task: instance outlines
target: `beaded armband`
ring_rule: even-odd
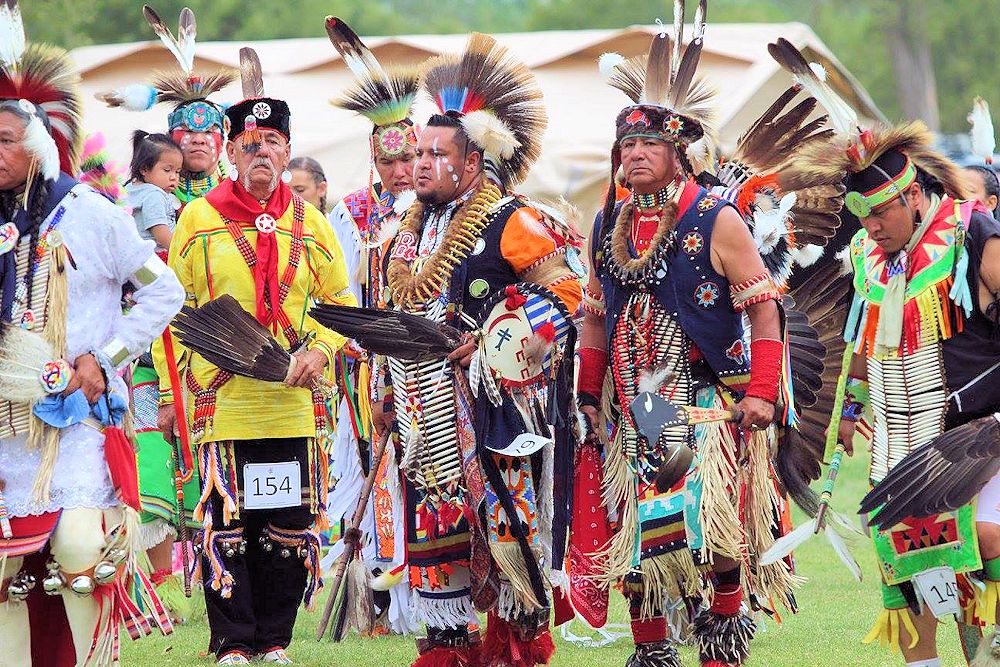
[[[606,309],[603,294],[595,294],[589,286],[584,291],[582,306],[584,312],[600,317],[604,317],[606,313]]]
[[[845,387],[845,396],[842,411],[842,418],[849,421],[858,421],[863,415],[866,407],[869,401],[869,383],[865,380],[853,377],[848,377]]]
[[[768,300],[780,300],[780,293],[769,273],[765,271],[742,282],[730,286],[730,294],[734,308],[738,312],[742,312],[752,305]]]

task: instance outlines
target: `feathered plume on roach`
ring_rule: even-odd
[[[486,151],[500,181],[506,188],[525,179],[531,165],[540,157],[542,136],[547,122],[541,91],[533,74],[524,64],[515,60],[506,49],[488,35],[473,33],[463,54],[440,56],[429,61],[424,76],[424,86],[442,114],[449,113],[459,116],[464,130],[471,140]]]
[[[197,308],[185,306],[172,323],[178,338],[185,347],[203,356],[206,360],[220,368],[234,374],[272,382],[283,382],[293,369],[293,358],[267,330],[231,296],[225,294]]]
[[[409,117],[419,89],[420,74],[417,68],[400,68],[384,69],[348,24],[336,17],[328,16],[326,20],[326,29],[330,40],[356,78],[356,82],[334,104],[338,107],[364,115],[377,127],[400,122]]]
[[[41,165],[50,174],[59,172],[76,173],[82,141],[81,124],[82,103],[79,94],[80,78],[63,49],[43,44],[26,44],[20,11],[16,0],[0,0],[0,99],[26,99],[44,110],[49,120],[52,140],[45,139],[44,154],[37,156],[50,164]],[[54,153],[50,145],[53,141],[56,147]],[[53,155],[58,155],[58,161],[53,160]]]
[[[197,82],[192,82],[191,78],[168,73],[156,73],[153,84],[157,91],[157,102],[164,102],[183,103],[198,99],[204,99],[222,89],[237,80],[238,74],[233,68],[224,68],[203,77],[197,77]]]
[[[150,109],[158,102],[179,104],[204,99],[236,80],[237,73],[230,68],[223,68],[206,76],[196,75],[194,71],[197,26],[194,12],[185,6],[180,13],[178,23],[178,33],[176,38],[156,11],[148,5],[143,5],[143,15],[149,25],[178,63],[179,72],[157,72],[151,84],[129,84],[109,92],[99,92],[95,96],[110,107],[121,107],[131,111],[144,111]]]
[[[707,12],[707,0],[700,0],[695,17],[694,33],[690,42],[684,48],[684,22],[685,2],[676,0],[674,4],[674,40],[663,30],[654,36],[647,54],[626,59],[618,54],[606,53],[601,56],[599,66],[611,86],[623,92],[636,104],[649,104],[671,108],[677,113],[694,119],[702,125],[708,134],[714,122],[714,105],[715,91],[704,80],[695,78],[703,46]]]

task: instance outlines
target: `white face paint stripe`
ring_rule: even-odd
[[[441,156],[435,155],[434,164],[435,164],[436,176],[437,180],[441,180]],[[436,155],[438,148],[438,144],[439,138],[436,136],[432,144],[432,149]]]

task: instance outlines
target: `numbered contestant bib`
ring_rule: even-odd
[[[951,568],[946,566],[941,566],[912,575],[912,581],[933,614],[938,620],[960,613],[959,594],[955,571]]]
[[[299,506],[302,502],[301,491],[300,465],[298,461],[272,463],[245,463],[244,468],[243,490],[244,494],[244,509],[250,510],[261,509],[274,509]]]

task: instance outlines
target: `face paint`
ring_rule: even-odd
[[[441,156],[435,154],[435,159],[434,161],[437,181],[441,181]],[[436,154],[438,150],[438,138],[435,138],[432,144],[432,151]]]

